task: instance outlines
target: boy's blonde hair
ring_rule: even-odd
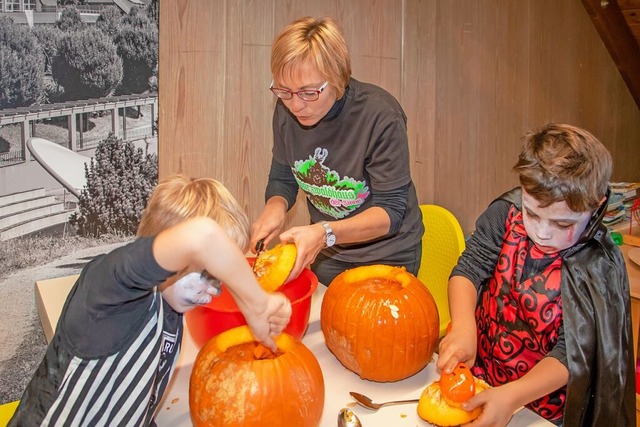
[[[249,221],[247,215],[229,191],[217,180],[209,178],[192,178],[179,174],[175,174],[167,177],[160,182],[154,190],[143,212],[137,233],[138,236],[152,236],[167,228],[190,218],[205,216],[213,219],[225,230],[227,235],[238,244],[243,251],[247,251],[249,244]]]
[[[310,17],[304,17],[285,27],[275,39],[272,45],[271,56],[271,71],[274,79],[278,80],[285,76],[291,78],[306,66],[311,66],[318,69],[335,91],[337,100],[342,97],[351,75],[350,57],[347,45],[341,30],[336,22],[330,18],[320,20]]]
[[[545,207],[560,201],[565,201],[568,207],[575,212],[595,211],[607,194],[608,186],[612,171],[612,159],[610,153],[599,140],[586,130],[566,124],[549,124],[539,130],[527,133],[523,138],[524,144],[517,163],[512,170],[518,173],[521,187]]]

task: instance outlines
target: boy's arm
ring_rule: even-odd
[[[466,248],[460,257],[450,276],[448,287],[448,297],[451,316],[451,329],[442,340],[439,347],[439,357],[436,365],[438,370],[450,373],[460,361],[470,365],[474,363],[477,350],[477,342],[475,318],[475,310],[477,302],[478,288],[492,275],[499,258],[506,227],[505,221],[512,206],[508,201],[498,200],[490,204],[488,208],[482,213],[476,222],[476,229],[466,244]]]
[[[448,373],[452,372],[459,362],[463,362],[470,366],[474,363],[477,347],[477,338],[475,316],[475,311],[477,299],[477,290],[473,283],[464,276],[453,276],[449,279],[448,290],[448,296],[451,318],[451,329],[441,341],[439,347],[439,354],[437,362],[437,369]]]
[[[155,239],[153,246],[153,255],[160,266],[167,270],[180,272],[186,268],[192,268],[196,271],[205,269],[212,275],[224,283],[232,294],[253,332],[256,339],[273,348],[273,341],[270,335],[281,332],[288,322],[291,310],[287,299],[280,295],[268,295],[259,285],[243,253],[216,222],[208,218],[194,218],[162,231]]]
[[[565,365],[553,357],[545,357],[538,362],[529,372],[519,379],[511,382],[504,385],[503,393],[511,397],[514,402],[515,408],[526,405],[532,401],[554,392],[568,383],[569,376],[569,372]]]
[[[472,410],[477,407],[483,406],[483,413],[473,424],[480,426],[502,426],[508,423],[513,413],[519,408],[541,397],[549,394],[564,386],[568,383],[569,373],[566,367],[559,361],[552,357],[545,357],[539,362],[526,374],[518,380],[510,382],[498,387],[488,389],[476,395],[463,404],[464,410]]]

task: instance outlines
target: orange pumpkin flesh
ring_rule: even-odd
[[[452,372],[448,374],[443,372],[439,383],[442,395],[449,405],[456,406],[460,405],[470,398],[475,395],[475,381],[470,369],[464,363],[460,363]]]
[[[297,254],[296,244],[290,243],[279,244],[269,250],[264,251],[256,258],[253,270],[260,285],[268,292],[273,292],[283,285],[290,273],[294,265]]]
[[[439,332],[439,318],[436,304],[428,289],[414,276],[402,268],[383,265],[375,265],[356,268],[343,272],[332,281],[325,294],[321,308],[321,326],[327,347],[345,367],[365,379],[382,382],[402,380],[418,372],[430,362],[437,343]]]
[[[285,333],[276,338],[278,349],[275,353],[254,340],[248,327],[242,326],[224,332],[208,341],[198,354],[194,364],[190,380],[189,395],[191,417],[194,427],[223,427],[244,426],[248,427],[288,425],[315,427],[319,424],[324,404],[324,382],[320,366],[312,352],[303,344]]]

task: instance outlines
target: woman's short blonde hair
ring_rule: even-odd
[[[275,81],[285,77],[292,77],[302,69],[309,66],[316,68],[325,78],[335,91],[337,100],[342,97],[351,75],[350,55],[342,31],[336,22],[330,18],[325,18],[320,20],[310,17],[304,17],[285,27],[275,39],[272,45],[271,56],[271,71]]]
[[[249,244],[249,221],[246,213],[224,185],[214,179],[208,178],[192,178],[179,174],[175,174],[167,177],[160,182],[154,190],[143,212],[137,233],[138,236],[153,236],[165,229],[190,218],[206,216],[213,219],[224,229],[229,237],[236,242],[241,249],[247,251]]]

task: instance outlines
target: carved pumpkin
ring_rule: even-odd
[[[428,290],[418,279],[403,268],[384,265],[373,265],[350,269],[335,277],[326,291],[321,308],[321,326],[327,347],[345,367],[365,379],[382,382],[402,380],[418,372],[431,361],[439,337],[439,317],[436,303]]]
[[[311,351],[303,343],[284,333],[275,339],[279,349],[276,353],[254,340],[248,327],[242,326],[227,331],[213,338],[200,350],[194,364],[190,379],[189,396],[191,419],[195,427],[270,426],[318,426],[322,414],[324,403],[324,382],[320,365]]]
[[[296,260],[297,252],[296,245],[290,242],[285,244],[279,244],[269,250],[264,251],[256,258],[253,270],[260,285],[268,292],[273,292],[283,285],[293,267]]]

